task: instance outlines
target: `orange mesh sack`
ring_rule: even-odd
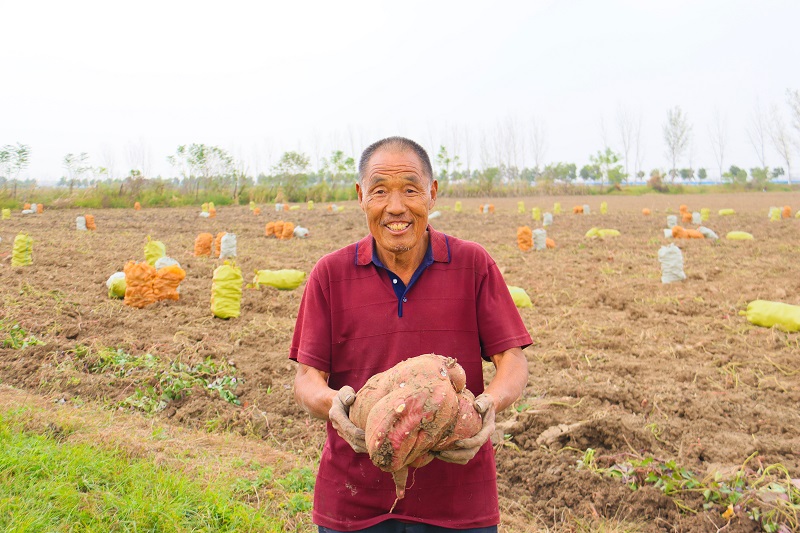
[[[96,226],[94,216],[92,215],[86,214],[88,215],[84,215],[86,223],[86,228],[89,230],[96,230]]]
[[[253,210],[253,214],[256,216],[260,216],[261,212],[261,210],[259,207],[255,207]]]
[[[554,240],[551,238],[547,238],[546,241],[546,248],[551,249],[552,249],[556,248],[556,244]]]
[[[271,236],[275,236],[275,222],[268,222],[265,227],[265,236],[269,237]]]
[[[687,229],[686,232],[686,238],[695,239],[702,239],[706,237],[700,232],[700,231],[692,229]]]
[[[222,237],[227,233],[223,232],[219,232],[214,240],[213,256],[215,257],[219,257],[221,252],[221,243]]]
[[[157,301],[156,294],[154,288],[154,282],[156,275],[156,269],[146,262],[137,263],[130,261],[125,265],[124,270],[126,283],[126,287],[124,299],[124,304],[137,308],[142,308]]]
[[[288,211],[290,210],[290,206],[287,204],[283,204],[283,211]]]
[[[684,204],[683,204],[679,206],[679,212],[682,213],[688,212],[688,206]]]
[[[194,250],[194,256],[211,256],[211,250],[214,239],[213,235],[209,233],[202,233],[198,235],[195,241]]]
[[[30,203],[26,203],[23,205],[23,209],[25,210],[29,210],[31,209],[31,205]]]
[[[43,205],[44,204],[41,203],[37,204],[37,212],[38,214],[42,214],[43,212]]]
[[[642,210],[642,214],[645,216],[647,216],[651,214],[651,210],[647,208],[643,208]]]
[[[157,270],[156,275],[153,281],[153,287],[156,300],[162,300],[166,299],[175,300],[179,300],[179,294],[177,291],[179,285],[186,275],[184,270],[177,265],[170,265]]]
[[[526,226],[522,226],[517,228],[517,244],[520,250],[524,252],[528,251],[532,248],[533,244],[532,239],[532,231],[530,227]]]
[[[687,234],[686,229],[680,226],[676,225],[672,227],[672,234],[673,238],[689,238]]]
[[[281,235],[279,235],[279,239],[286,240],[290,239],[293,237],[295,225],[290,222],[284,222],[283,225]]]
[[[134,209],[137,211],[141,210],[141,206],[140,202],[136,201],[134,205]]]
[[[577,205],[573,207],[573,214],[583,214],[584,211],[583,206],[581,206]]]
[[[494,204],[489,204],[489,212],[492,214],[496,213],[495,212],[495,208]]]
[[[274,224],[274,234],[278,239],[282,238],[284,222],[282,221],[276,221]]]
[[[216,209],[213,207],[209,207],[209,212],[208,210],[209,216],[209,218],[215,218],[216,216]]]
[[[691,223],[692,221],[692,213],[686,211],[682,211],[682,222],[687,222]]]
[[[792,212],[791,207],[787,205],[783,207],[782,214],[782,218],[791,218],[792,216]]]

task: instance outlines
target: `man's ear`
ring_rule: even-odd
[[[363,211],[363,191],[361,187],[359,182],[357,181],[355,184],[359,205],[362,209]]]
[[[430,191],[430,196],[431,198],[429,204],[429,209],[432,209],[435,204],[436,198],[437,198],[438,188],[438,180],[434,179],[432,180]]]

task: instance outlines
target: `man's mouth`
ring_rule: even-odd
[[[409,227],[411,223],[405,222],[392,222],[385,224],[385,226],[392,231],[402,231]]]

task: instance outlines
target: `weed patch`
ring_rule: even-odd
[[[18,323],[0,320],[0,339],[2,339],[0,346],[16,350],[44,343],[31,334],[25,331]]]
[[[766,533],[780,533],[797,530],[800,525],[800,479],[792,478],[785,466],[780,464],[762,465],[754,452],[732,476],[726,478],[719,472],[700,477],[690,470],[679,465],[674,460],[664,461],[651,457],[636,458],[612,463],[608,466],[600,466],[594,450],[589,447],[577,463],[577,467],[620,480],[633,490],[646,486],[652,486],[660,490],[674,502],[681,511],[695,513],[699,511],[685,502],[689,496],[700,495],[703,511],[717,510],[726,521],[741,513],[758,523]],[[755,469],[747,465],[754,460],[759,463]]]

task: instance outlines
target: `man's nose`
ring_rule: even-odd
[[[404,198],[401,191],[394,191],[389,194],[387,204],[387,212],[394,214],[398,214],[404,212],[405,208]]]

